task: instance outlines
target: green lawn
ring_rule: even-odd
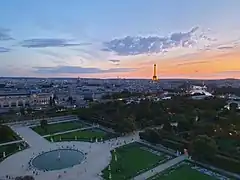
[[[91,140],[91,138],[94,142],[96,138],[100,140],[100,138],[103,138],[103,140],[109,139],[109,138],[113,137],[113,136],[104,131],[97,129],[93,128],[93,129],[84,130],[80,131],[77,131],[60,135],[53,136],[54,141],[60,141],[60,136],[62,141],[71,141],[75,140],[75,136],[77,137],[77,141],[86,141],[90,142]],[[50,138],[52,137],[47,137],[48,140],[52,139]]]
[[[184,165],[181,165],[175,169],[167,170],[166,171],[151,178],[148,179],[151,180],[216,180],[218,179],[209,175],[204,174],[198,171],[191,168],[191,165],[186,164],[182,164]]]
[[[115,161],[115,156],[113,151],[112,154],[112,160],[110,164],[111,166],[111,171],[112,179],[114,180],[118,180],[129,179],[134,176],[141,172],[147,171],[148,170],[156,166],[166,159],[166,157],[164,154],[160,155],[157,155],[146,150],[142,148],[143,146],[137,143],[131,143],[133,144],[126,145],[116,149],[117,161]],[[109,179],[109,172],[108,167],[103,170],[103,178],[105,179]]]
[[[21,139],[10,127],[6,126],[0,126],[3,127],[4,127],[4,134],[1,133],[1,128],[0,129],[0,144],[3,143],[14,141],[18,140],[22,140]],[[2,131],[3,133],[3,130]]]
[[[6,157],[11,155],[19,151],[19,145],[21,148],[21,150],[26,149],[24,148],[28,148],[24,146],[23,143],[15,143],[17,144],[13,144],[2,146],[0,146],[0,163],[3,159],[3,152],[5,152],[6,156]]]
[[[78,121],[71,121],[69,122],[58,123],[52,124],[48,124],[47,126],[47,130],[46,130],[42,128],[40,127],[42,126],[37,126],[32,128],[34,131],[41,135],[45,135],[50,134],[61,132],[71,130],[86,127],[84,126],[87,126],[82,123]]]

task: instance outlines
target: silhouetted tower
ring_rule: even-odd
[[[152,80],[154,81],[158,80],[157,75],[156,63],[155,65],[154,63],[153,76]]]

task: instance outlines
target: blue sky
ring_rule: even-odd
[[[163,1],[157,0],[130,0],[114,1],[106,0],[102,1],[90,0],[73,0],[69,1],[63,0],[43,0],[39,1],[31,0],[2,0],[0,7],[0,59],[2,63],[0,71],[0,76],[74,76],[81,75],[85,77],[100,73],[103,73],[105,77],[115,76],[109,72],[117,72],[118,74],[122,72],[138,71],[132,67],[129,67],[128,61],[139,63],[146,53],[142,51],[135,54],[125,54],[120,56],[118,52],[114,51],[103,51],[105,42],[109,42],[113,39],[120,39],[126,36],[150,36],[148,35],[163,37],[170,36],[174,33],[183,33],[188,32],[195,27],[199,27],[199,31],[208,33],[207,36],[217,36],[212,38],[217,39],[218,45],[230,41],[238,39],[240,34],[237,30],[240,26],[240,1],[234,0],[203,0],[199,1],[181,0],[167,0]],[[56,68],[51,72],[41,73],[43,68]],[[179,55],[166,48],[165,49],[169,57],[173,54]],[[109,63],[113,59],[117,59],[120,63]],[[192,53],[192,51],[184,49],[185,54]],[[202,46],[203,41],[198,45],[198,42],[193,46]],[[56,71],[60,69],[69,69],[69,71]],[[73,65],[75,69],[73,74],[71,71]],[[76,72],[76,65],[80,69]],[[172,50],[172,46],[167,48]],[[148,53],[149,57],[153,53]],[[161,57],[162,53],[157,53]],[[90,68],[83,71],[84,68]]]

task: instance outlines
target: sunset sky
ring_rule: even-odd
[[[159,78],[199,78],[208,79],[231,78],[240,78],[240,0],[203,0],[199,1],[181,0],[123,0],[119,1],[107,0],[73,0],[69,1],[63,0],[2,0],[0,6],[0,76],[70,77],[117,78],[152,78],[153,64],[157,64]]]

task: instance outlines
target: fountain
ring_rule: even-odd
[[[55,149],[57,150],[53,150],[46,152],[44,152],[36,157],[32,160],[31,159],[31,163],[36,169],[41,170],[49,170],[47,171],[58,170],[68,168],[81,163],[84,159],[84,153],[81,152],[81,151],[70,149]]]
[[[57,160],[60,161],[61,160],[61,156],[60,151],[59,151]]]

